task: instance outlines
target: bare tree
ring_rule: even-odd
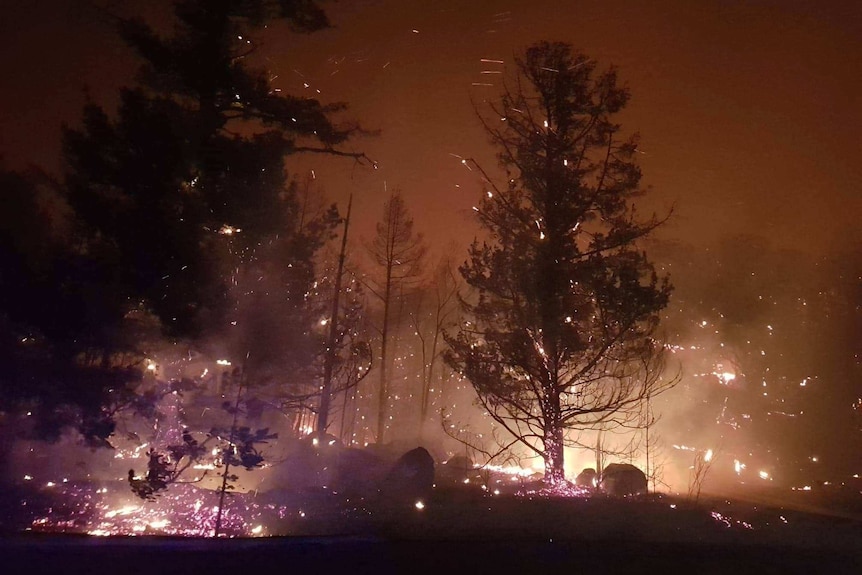
[[[322,440],[327,431],[332,391],[332,377],[337,353],[336,342],[339,336],[339,323],[340,303],[344,270],[348,241],[348,234],[352,208],[353,194],[349,198],[346,216],[343,221],[343,230],[332,297],[331,313],[328,319],[329,327],[325,349],[324,370],[317,424],[318,439]]]
[[[665,349],[655,338],[660,312],[667,305],[671,290],[668,278],[659,278],[647,256],[635,244],[663,222],[658,217],[640,218],[631,201],[644,192],[636,160],[637,137],[622,138],[612,118],[628,102],[628,90],[617,85],[616,71],[597,72],[595,62],[563,43],[542,43],[529,47],[517,63],[517,76],[486,115],[479,114],[506,174],[506,186],[496,186],[483,168],[473,162],[487,183],[476,212],[489,240],[474,242],[460,272],[475,292],[462,302],[466,317],[456,333],[447,334],[449,364],[471,381],[481,407],[525,447],[544,459],[546,481],[553,486],[564,482],[564,446],[573,444],[566,431],[634,425],[643,401],[671,385],[662,376]]]
[[[411,322],[415,334],[419,341],[419,349],[421,361],[421,380],[419,422],[420,440],[424,433],[424,427],[428,418],[432,388],[434,384],[438,366],[443,354],[443,333],[445,329],[452,326],[457,312],[457,297],[461,284],[452,267],[451,259],[447,256],[440,260],[431,283],[416,302],[416,308],[411,314]]]
[[[414,233],[413,220],[406,208],[399,190],[395,190],[384,203],[383,217],[376,227],[376,234],[368,249],[369,253],[380,272],[376,279],[371,281],[368,287],[374,296],[379,299],[383,307],[380,329],[381,336],[376,442],[383,443],[388,412],[389,390],[389,369],[390,360],[387,354],[387,347],[389,343],[391,314],[396,298],[419,279],[426,250],[422,235]]]
[[[700,495],[703,484],[708,475],[714,460],[714,454],[712,448],[705,451],[696,451],[692,467],[690,469],[688,497],[697,503]]]

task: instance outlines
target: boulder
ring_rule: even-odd
[[[403,454],[394,464],[384,479],[380,493],[386,498],[398,503],[405,502],[414,502],[418,500],[426,500],[430,497],[434,482],[434,460],[426,449],[418,447]]]
[[[596,470],[593,468],[585,468],[577,475],[575,482],[577,486],[592,489],[596,489],[598,485],[598,478]]]
[[[602,471],[600,486],[600,490],[609,495],[620,497],[632,495],[642,494],[647,492],[647,480],[645,474],[638,468],[630,464],[610,464]]]

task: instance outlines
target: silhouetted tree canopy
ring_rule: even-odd
[[[376,439],[378,443],[383,443],[388,422],[390,395],[390,365],[392,360],[389,351],[391,332],[396,323],[392,314],[395,303],[407,291],[414,287],[421,273],[427,248],[422,235],[415,232],[413,221],[399,190],[395,190],[384,202],[381,220],[376,224],[376,233],[367,250],[377,268],[368,289],[382,304],[382,314],[379,326],[381,345],[380,349],[379,382],[377,393],[377,420]]]
[[[127,316],[130,307],[123,297],[113,291],[110,270],[95,252],[85,252],[65,235],[65,214],[54,182],[39,173],[20,174],[5,172],[0,174],[0,195],[4,206],[0,218],[0,357],[4,369],[0,373],[0,409],[23,420],[11,428],[20,434],[56,439],[65,428],[77,429],[90,445],[101,445],[113,431],[112,412],[135,402],[131,385],[141,378],[129,353],[146,330],[146,318]]]
[[[358,130],[354,124],[336,125],[331,116],[345,108],[343,104],[323,105],[313,99],[289,96],[272,89],[267,72],[250,67],[246,59],[257,48],[252,37],[254,30],[270,18],[286,18],[297,31],[313,31],[327,25],[326,17],[313,1],[209,1],[187,0],[174,3],[176,23],[172,36],[163,37],[139,20],[120,20],[120,34],[142,57],[139,87],[123,89],[116,116],[94,103],[85,108],[82,128],[66,130],[65,139],[70,203],[78,214],[88,242],[110,252],[121,284],[130,297],[142,299],[173,336],[198,336],[207,328],[223,325],[229,310],[237,304],[230,292],[238,266],[257,257],[257,248],[277,234],[292,242],[301,227],[295,189],[289,185],[283,162],[286,155],[306,151],[358,157],[362,155],[337,148]],[[295,258],[308,257],[309,248]]]
[[[465,320],[457,332],[448,334],[448,363],[472,382],[482,407],[515,438],[544,459],[547,480],[554,485],[563,480],[563,447],[569,443],[565,430],[628,424],[644,398],[666,387],[660,378],[662,345],[654,339],[660,312],[667,304],[672,289],[666,277],[660,277],[636,243],[660,224],[658,218],[641,218],[632,201],[644,192],[635,158],[637,137],[623,138],[614,117],[630,99],[614,70],[599,71],[594,61],[561,43],[542,43],[531,46],[516,61],[517,75],[482,121],[506,173],[507,185],[498,188],[489,181],[476,213],[490,240],[474,242],[460,271],[476,295],[464,302]]]
[[[308,365],[319,354],[320,342],[309,327],[316,318],[308,296],[315,279],[314,257],[340,218],[334,206],[321,206],[312,213],[285,169],[285,156],[302,152],[321,153],[362,160],[364,155],[340,147],[359,130],[355,124],[335,122],[334,116],[346,107],[281,93],[270,85],[268,71],[247,64],[256,48],[253,32],[271,19],[284,19],[295,32],[313,32],[329,25],[318,3],[307,0],[175,0],[173,29],[167,36],[140,20],[116,18],[119,34],[140,56],[139,84],[122,89],[116,112],[91,101],[84,109],[81,126],[64,130],[65,179],[50,185],[62,189],[63,231],[48,219],[59,212],[44,209],[36,197],[37,187],[18,175],[2,174],[1,191],[14,207],[0,239],[3,340],[3,354],[10,369],[2,379],[8,405],[45,416],[30,420],[45,436],[56,437],[65,426],[77,427],[92,444],[103,444],[113,431],[113,419],[118,409],[141,407],[133,389],[141,376],[143,354],[159,330],[173,338],[198,338],[213,331],[244,351],[256,347],[259,363],[247,362],[245,373],[267,377],[255,368],[275,356],[282,360],[278,367]]]

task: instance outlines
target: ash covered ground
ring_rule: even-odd
[[[732,498],[702,495],[697,503],[685,497],[661,494],[621,498],[577,492],[561,495],[542,491],[539,483],[528,480],[512,481],[502,475],[487,477],[484,490],[476,483],[439,482],[423,505],[397,498],[365,497],[353,498],[326,489],[235,495],[230,499],[225,532],[233,538],[215,540],[204,536],[214,493],[188,486],[174,492],[174,499],[124,504],[115,500],[106,512],[111,487],[79,485],[19,486],[3,491],[1,552],[5,573],[215,573],[245,572],[380,573],[437,572],[451,573],[622,572],[775,573],[859,573],[862,568],[862,495],[853,487],[788,494],[779,489],[742,489]],[[129,534],[97,537],[85,534],[102,528],[107,535],[106,517]],[[91,492],[88,505],[70,504],[69,491]],[[146,505],[155,510],[151,517],[141,514]],[[244,537],[259,525],[258,537]],[[164,520],[165,506],[171,507],[170,520]],[[178,537],[185,528],[192,530],[192,536]]]

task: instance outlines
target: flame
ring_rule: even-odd
[[[231,236],[242,231],[240,228],[236,228],[225,224],[218,230],[218,234]]]
[[[113,489],[71,482],[55,487],[51,492],[63,501],[65,505],[53,505],[45,509],[45,515],[32,519],[29,530],[47,532],[85,533],[96,536],[132,536],[150,534],[197,537],[212,535],[218,510],[218,493],[186,484],[172,486],[170,490],[155,500],[141,503],[130,493],[125,481],[119,481],[124,487]],[[267,524],[284,518],[287,514],[286,506],[271,504],[260,505],[251,494],[232,494],[230,506],[226,507],[222,519],[223,533],[229,536],[258,536],[267,533]]]

